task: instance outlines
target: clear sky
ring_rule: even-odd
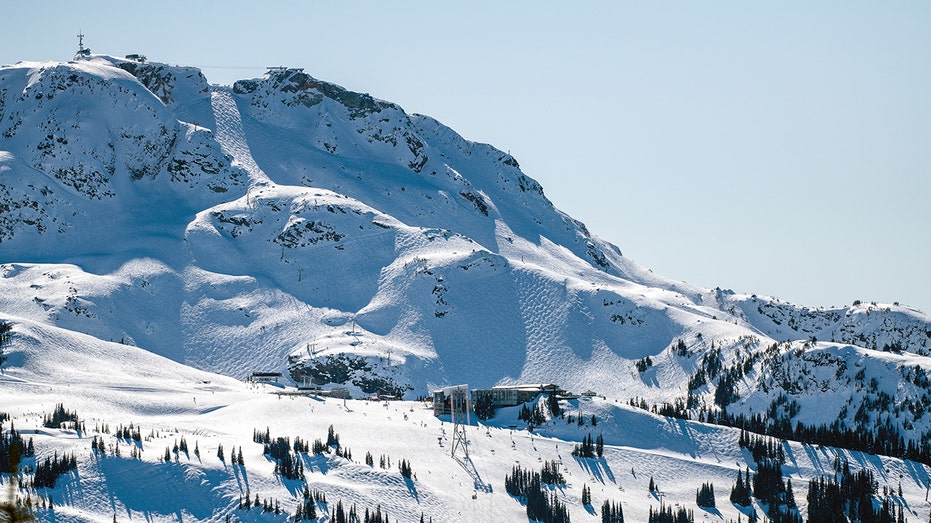
[[[586,223],[592,232],[618,245],[625,255],[661,274],[695,284],[771,295],[811,307],[849,304],[854,300],[896,302],[931,311],[931,1],[623,2],[472,1],[468,2],[284,2],[224,1],[86,2],[9,2],[0,7],[0,62],[72,58],[80,29],[94,53],[143,53],[154,61],[199,66],[213,84],[260,76],[268,65],[303,67],[312,75],[435,117],[466,137],[511,152],[559,208]]]

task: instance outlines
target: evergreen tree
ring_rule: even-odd
[[[540,475],[542,483],[551,485],[564,484],[565,482],[563,475],[559,471],[559,464],[553,460],[549,460],[543,464]]]
[[[412,475],[412,470],[410,464],[404,458],[399,463],[399,469],[402,476],[406,478],[410,479]]]
[[[715,498],[713,484],[709,483],[703,483],[696,493],[696,502],[699,507],[708,508],[715,508]]]
[[[590,434],[587,434],[583,439],[581,445],[576,445],[572,453],[573,456],[585,458],[590,458],[595,456],[596,452],[596,447]]]
[[[51,415],[46,415],[43,419],[43,426],[50,428],[60,428],[63,423],[72,423],[77,431],[80,429],[78,415],[76,411],[69,411],[63,407],[63,403],[58,403]]]
[[[736,484],[732,487],[730,495],[730,501],[735,504],[741,506],[746,507],[751,505],[751,492],[748,480],[745,484],[741,471],[739,469]]]
[[[562,410],[559,404],[558,399],[554,393],[550,393],[547,397],[547,405],[553,417],[561,416]]]
[[[347,523],[344,509],[341,499],[337,503],[336,509],[334,515],[334,523]]]
[[[624,519],[621,502],[616,503],[605,500],[601,508],[601,517],[602,523],[624,523]]]
[[[690,523],[694,522],[694,515],[692,511],[681,508],[675,510],[671,507],[661,505],[659,510],[654,512],[651,505],[648,518],[648,523]]]
[[[337,448],[340,446],[339,438],[338,434],[335,433],[333,425],[330,425],[328,429],[327,439],[326,443],[326,447]]]
[[[66,473],[76,469],[77,467],[77,461],[73,454],[71,456],[63,455],[60,458],[56,450],[53,457],[46,457],[44,462],[37,462],[32,482],[33,488],[53,488],[58,478]]]
[[[495,411],[494,402],[490,394],[481,394],[476,400],[473,406],[473,409],[477,417],[482,420],[486,420],[494,417]]]
[[[780,500],[786,490],[781,468],[781,464],[778,460],[770,459],[761,459],[757,466],[757,471],[753,477],[753,491],[756,498],[762,502],[767,504],[771,504]]]

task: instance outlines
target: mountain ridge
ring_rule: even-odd
[[[283,67],[230,86],[210,86],[198,69],[92,54],[68,63],[24,63],[0,68],[0,419],[4,437],[34,438],[38,452],[21,466],[19,497],[34,500],[39,519],[71,523],[142,517],[149,521],[339,521],[339,506],[384,512],[401,521],[524,521],[532,502],[512,493],[505,477],[549,467],[564,477],[542,491],[580,522],[602,520],[606,503],[618,503],[628,520],[639,521],[670,507],[729,522],[774,512],[819,521],[818,485],[855,472],[872,484],[861,501],[844,508],[928,518],[922,495],[931,483],[931,318],[905,306],[858,301],[845,307],[807,308],[764,296],[693,286],[651,273],[556,207],[509,153],[469,141],[431,117],[406,113],[401,107]],[[556,384],[585,396],[501,408],[468,422],[468,457],[452,452],[451,419],[416,401],[383,402],[357,398],[426,396],[439,387],[462,383],[478,388],[531,382]],[[35,485],[43,461],[71,454],[76,468],[45,487]],[[726,490],[743,473],[755,477],[751,500],[726,502]],[[354,400],[317,397],[293,386],[307,382],[349,390]],[[795,499],[768,496],[763,480],[775,462],[778,484],[796,489]],[[41,417],[72,408],[84,424],[44,426]],[[717,508],[698,506],[699,482],[718,483]],[[282,372],[282,384],[243,383],[254,372]],[[269,454],[278,437],[296,443],[286,459]],[[327,435],[312,454],[296,445]],[[284,475],[285,460],[303,468],[297,478]],[[597,436],[599,451],[581,450]],[[329,444],[335,430],[343,443]]]
[[[435,386],[466,381],[481,387],[522,381],[571,383],[620,398],[651,396],[657,405],[686,398],[700,359],[717,346],[725,362],[748,347],[741,341],[756,336],[755,352],[778,343],[814,350],[821,342],[928,356],[931,326],[927,316],[896,305],[858,305],[834,309],[808,309],[765,297],[699,288],[652,274],[555,207],[512,156],[491,146],[468,141],[430,117],[405,113],[399,106],[316,79],[298,69],[279,68],[229,87],[209,86],[197,69],[97,55],[65,64],[26,63],[0,68],[0,169],[4,218],[0,232],[0,256],[4,260],[0,311],[141,347],[194,367],[243,378],[256,368],[288,370],[297,377],[319,358],[356,355],[377,363],[377,384],[422,395]],[[700,394],[709,405],[718,385],[710,382]],[[737,389],[754,392],[759,385],[749,380]],[[652,370],[637,370],[647,357],[654,361]],[[498,365],[475,365],[475,359],[496,361]]]

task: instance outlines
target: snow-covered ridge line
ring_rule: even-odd
[[[829,424],[839,420],[867,431],[894,422],[915,442],[931,431],[931,417],[919,415],[927,392],[915,368],[927,369],[931,324],[927,315],[903,307],[860,305],[829,310],[812,310],[766,298],[698,288],[650,273],[555,207],[513,157],[489,145],[470,142],[430,117],[408,114],[399,106],[316,79],[300,70],[281,69],[227,88],[209,87],[197,69],[102,56],[66,63],[22,64],[0,68],[0,293],[0,314],[140,348],[195,368],[241,378],[255,371],[277,371],[299,377],[311,374],[326,387],[349,387],[359,395],[385,389],[414,397],[446,385],[468,383],[474,387],[523,382],[554,382],[576,391],[591,389],[610,399],[650,398],[657,407],[692,397],[691,416],[727,408],[731,414],[766,412],[776,400],[794,423]],[[736,361],[750,361],[734,380],[715,373],[700,383],[698,371],[708,365],[736,369]],[[861,406],[885,402],[882,392],[898,407],[885,416],[858,416]],[[856,388],[856,367],[880,383],[871,394]],[[837,392],[834,401],[816,406],[825,391]]]

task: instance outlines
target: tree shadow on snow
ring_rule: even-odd
[[[248,477],[246,471],[245,466],[241,466],[236,464],[231,464],[232,471],[235,478],[237,482],[240,492],[244,493],[250,491]]]
[[[327,474],[331,468],[330,457],[325,454],[315,455],[311,454],[311,455],[302,454],[302,458],[304,461],[305,472],[319,472],[323,474]]]
[[[910,475],[917,485],[921,486],[927,490],[931,484],[931,479],[928,474],[926,467],[913,461],[906,460],[904,463]]]
[[[823,455],[824,451],[819,452],[819,449],[815,445],[809,444],[803,444],[803,448],[804,448],[809,460],[820,475],[825,473],[825,466],[822,461],[822,457],[828,457]]]
[[[783,451],[786,457],[786,464],[791,466],[783,468],[788,473],[785,475],[789,476],[793,473],[798,471],[798,462],[790,444],[786,441],[782,442]]]
[[[752,506],[745,506],[737,504],[732,502],[733,507],[734,507],[742,514],[749,519],[752,515],[756,513],[756,509]]]
[[[56,484],[54,497],[58,499],[58,503],[69,505],[74,505],[75,499],[81,499],[84,494],[82,483],[77,471],[71,471],[58,478]]]
[[[713,516],[715,516],[719,519],[723,519],[723,515],[721,513],[717,508],[713,507],[703,507],[699,505],[699,509]]]
[[[576,456],[574,458],[581,468],[587,472],[598,481],[603,484],[606,484],[608,480],[613,483],[617,483],[614,475],[606,461],[603,457],[595,458],[584,458]]]
[[[675,419],[676,423],[680,433],[687,441],[688,445],[688,453],[693,459],[699,457],[697,452],[698,446],[694,436],[689,427],[689,425],[685,420],[679,419]]]
[[[419,496],[415,485],[412,479],[404,477],[403,479],[409,493],[415,500],[418,504],[420,503]]]
[[[101,460],[101,471],[106,481],[110,497],[125,506],[128,512],[142,513],[147,521],[160,518],[156,516],[172,516],[182,523],[182,512],[195,519],[206,519],[212,516],[216,507],[225,505],[227,501],[216,487],[229,477],[222,471],[196,468],[180,463],[150,463],[137,460],[117,459]]]

